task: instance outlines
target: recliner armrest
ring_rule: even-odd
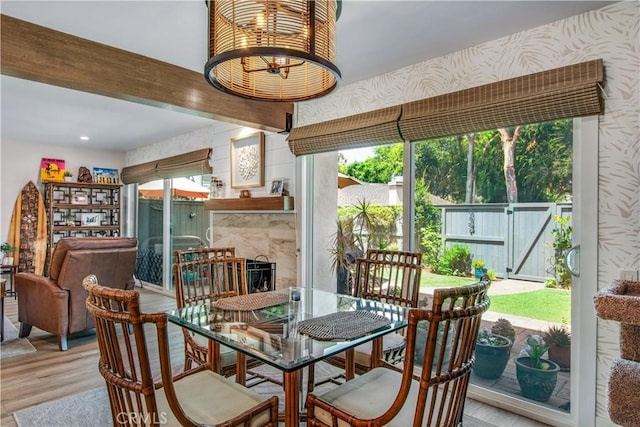
[[[16,292],[21,293],[41,292],[45,289],[50,293],[58,293],[66,294],[57,284],[57,283],[49,278],[32,273],[21,272],[15,275]]]
[[[19,321],[62,336],[67,334],[68,326],[67,314],[69,302],[69,295],[68,291],[61,289],[55,282],[48,278],[31,273],[19,273],[15,275],[15,286],[18,296],[18,313]]]

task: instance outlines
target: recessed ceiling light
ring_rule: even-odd
[[[88,141],[90,138],[87,136],[82,136],[81,135],[80,140],[84,141]]]

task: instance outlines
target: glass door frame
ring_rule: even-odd
[[[571,384],[570,393],[571,409],[569,414],[539,406],[528,401],[469,384],[468,397],[543,422],[557,426],[596,425],[596,371],[597,345],[594,338],[597,334],[597,322],[592,297],[597,292],[598,234],[598,174],[592,171],[598,171],[598,116],[573,119],[573,200],[572,219],[573,231],[572,240],[574,245],[579,245],[579,277],[572,277],[571,310],[572,344],[571,349]]]
[[[593,172],[598,170],[598,116],[573,119],[574,132],[573,137],[573,242],[580,245],[579,261],[580,277],[573,277],[571,321],[572,326],[571,411],[567,413],[539,406],[521,398],[510,396],[470,384],[467,397],[543,422],[558,426],[595,425],[596,417],[596,370],[597,346],[594,339],[597,335],[597,321],[593,307],[592,297],[597,290],[598,250],[598,174]],[[329,160],[317,154],[298,159],[298,167],[300,183],[299,190],[305,196],[298,198],[305,205],[301,211],[308,213],[299,219],[301,230],[315,230],[313,223],[315,181],[313,177],[318,162],[323,163]],[[414,196],[414,164],[415,144],[405,142],[403,174],[404,185],[403,236],[413,236]],[[317,256],[314,252],[313,233],[309,233],[308,238],[302,240],[303,256],[299,268],[300,279],[315,286],[313,269]],[[403,249],[414,250],[414,237],[404,239]]]

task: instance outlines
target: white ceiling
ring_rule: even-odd
[[[337,24],[337,64],[344,76],[340,84],[348,84],[530,28],[602,7],[612,2],[595,1],[368,1],[344,0],[342,4],[342,14]],[[1,139],[57,145],[75,145],[123,151],[212,125],[214,121],[182,113],[133,103],[9,77],[1,76]],[[0,11],[4,14],[201,72],[207,59],[207,37],[206,6],[204,0],[144,1],[1,1]],[[90,142],[79,141],[81,134],[90,136]]]

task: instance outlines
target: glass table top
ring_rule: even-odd
[[[169,321],[255,358],[284,371],[292,371],[316,362],[406,326],[407,309],[390,304],[308,288],[289,288],[271,292],[250,294],[230,299],[222,299],[213,304],[208,301],[201,304],[168,311]],[[345,327],[340,322],[357,322],[356,329],[367,329],[367,320],[371,317],[378,319],[373,328],[348,339],[323,336],[319,339],[309,335],[307,326],[311,324],[331,330],[323,320],[338,317],[338,327]],[[240,309],[233,310],[235,302]],[[386,318],[381,326],[380,317]],[[250,304],[242,304],[243,299]],[[262,308],[249,309],[253,306]]]

